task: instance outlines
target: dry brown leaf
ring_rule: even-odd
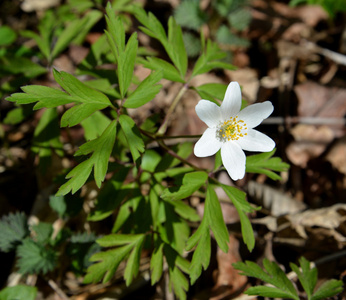
[[[265,208],[270,211],[273,216],[278,216],[290,213],[296,213],[302,210],[306,207],[303,203],[296,200],[288,196],[279,190],[273,188],[267,185],[258,183],[254,181],[249,181],[248,186],[248,194],[259,202],[259,204]]]
[[[48,9],[59,5],[61,1],[59,0],[24,0],[22,4],[21,5],[21,9],[26,12],[39,11],[43,11]]]
[[[247,281],[247,277],[239,274],[239,271],[233,268],[232,264],[241,260],[239,252],[239,241],[232,235],[230,235],[229,249],[228,253],[224,253],[221,249],[218,248],[217,253],[218,268],[218,272],[217,276],[216,283],[213,289],[213,296],[209,299],[214,300],[224,299],[228,296],[240,290],[245,285]]]
[[[326,159],[341,173],[346,174],[346,137],[344,137],[338,141],[327,154]]]

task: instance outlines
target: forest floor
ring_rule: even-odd
[[[189,292],[189,299],[246,299],[242,291],[257,282],[253,280],[248,281],[229,265],[239,259],[260,262],[265,258],[276,261],[284,268],[289,269],[289,263],[302,256],[316,263],[320,275],[318,285],[331,278],[346,280],[346,144],[345,129],[346,101],[346,15],[338,14],[332,20],[320,6],[308,6],[290,7],[287,1],[252,0],[250,7],[252,21],[242,36],[250,42],[248,47],[231,47],[225,48],[232,53],[232,63],[238,68],[233,71],[220,71],[197,77],[191,84],[240,82],[244,99],[251,103],[270,100],[275,108],[273,115],[262,123],[260,130],[271,136],[277,143],[277,155],[290,165],[289,171],[282,174],[283,180],[275,182],[262,175],[249,175],[237,182],[238,186],[247,191],[249,202],[262,206],[261,210],[251,216],[256,238],[255,250],[250,254],[239,240],[239,219],[232,205],[222,205],[223,213],[231,235],[230,251],[226,254],[214,247],[211,265]],[[45,180],[36,172],[35,159],[30,151],[30,139],[40,114],[36,113],[34,117],[17,126],[2,125],[5,138],[0,147],[0,215],[17,210],[31,213]],[[127,291],[123,284],[80,287],[74,277],[67,274],[65,286],[77,300],[111,298],[121,289],[123,294],[131,293],[127,299],[159,299],[160,287],[152,288],[149,283],[139,283]],[[200,99],[196,92],[188,91],[182,100],[183,105],[174,113],[169,129],[171,135],[197,135],[202,133],[205,127],[195,114],[194,107]],[[139,122],[146,119],[151,112],[168,109],[171,98],[179,88],[178,84],[165,83],[164,93],[160,93],[154,101],[134,113]],[[73,73],[76,65],[88,52],[88,46],[71,47],[54,61],[54,67]],[[179,0],[144,0],[145,8],[165,18],[173,14],[174,8],[179,4]],[[18,10],[10,19],[16,27],[31,26],[37,16],[33,11],[26,19]],[[2,254],[1,260],[10,262],[1,272],[1,283],[5,283],[11,271],[14,258],[12,254]],[[213,160],[200,160],[190,156],[189,161],[202,167],[213,167]],[[138,65],[136,72],[139,79],[147,76],[148,70]],[[8,112],[13,105],[1,99],[1,111]],[[51,75],[36,80],[35,84],[49,85]],[[81,128],[70,131],[76,139],[82,138]],[[91,42],[101,32],[91,32],[87,38]],[[152,47],[149,41],[142,39],[143,46]],[[345,292],[333,299],[346,299]],[[53,292],[48,299],[60,299]],[[143,256],[143,268],[149,263]],[[164,299],[171,299],[167,293]],[[221,179],[227,182],[229,177]],[[6,116],[1,112],[2,119]]]

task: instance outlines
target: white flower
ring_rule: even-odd
[[[275,147],[275,143],[272,139],[253,128],[257,126],[273,112],[273,105],[268,101],[251,105],[240,111],[241,105],[241,91],[238,82],[231,82],[228,86],[221,107],[208,100],[200,100],[195,109],[198,116],[208,127],[194,147],[194,154],[198,157],[205,157],[213,155],[221,148],[221,157],[224,165],[230,176],[234,181],[243,178],[245,174],[246,157],[243,150],[250,151],[269,152]]]

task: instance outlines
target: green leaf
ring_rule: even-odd
[[[84,19],[77,19],[72,21],[62,32],[58,38],[58,39],[52,51],[51,56],[51,60],[52,60],[56,57],[64,50],[68,47],[73,40],[81,31],[86,24],[87,24],[88,20],[87,18],[82,18]]]
[[[102,133],[109,125],[111,121],[108,117],[99,111],[97,111],[82,121],[81,124],[84,130],[84,135],[86,140],[91,140],[96,138],[100,136]]]
[[[299,297],[292,283],[286,276],[286,275],[275,262],[271,262],[267,259],[263,259],[263,264],[266,272],[261,269],[257,264],[249,261],[244,262],[246,263],[238,262],[233,264],[234,268],[242,271],[242,275],[258,278],[274,286],[275,287],[262,286],[258,286],[249,288],[245,293],[249,295],[257,295],[266,297],[281,298],[288,298],[296,300],[299,300]]]
[[[163,71],[162,73],[161,69],[160,71],[154,72],[152,73],[146,78],[141,82],[134,92],[130,94],[130,95],[126,100],[123,106],[129,108],[137,108],[145,104],[150,101],[158,94],[162,87],[162,85],[157,83],[161,80]]]
[[[43,246],[42,244],[34,242],[31,238],[25,238],[22,243],[17,249],[17,253],[18,259],[17,264],[19,268],[19,272],[23,274],[31,274],[46,273],[53,270],[56,266],[57,262],[57,253],[53,249],[49,249]]]
[[[90,283],[95,283],[99,282],[103,278],[102,282],[104,283],[109,281],[113,276],[119,265],[126,257],[130,252],[133,247],[131,244],[120,247],[103,252],[95,253],[90,259],[91,261],[96,263],[91,265],[88,269],[85,277],[83,283],[87,284]]]
[[[22,37],[30,38],[33,39],[36,43],[41,52],[47,60],[48,58],[49,60],[50,52],[50,40],[51,40],[49,36],[42,36],[42,37],[36,33],[28,30],[23,30],[19,32]],[[54,19],[53,17],[52,20]]]
[[[171,200],[180,200],[188,197],[202,186],[206,181],[208,176],[206,172],[198,171],[194,172],[193,172],[185,174],[182,178],[178,178],[178,180],[173,187],[165,189],[161,196],[161,198]]]
[[[52,224],[44,222],[40,222],[37,224],[32,226],[32,229],[35,234],[35,241],[42,244],[47,244],[49,241],[53,232],[53,229]]]
[[[236,35],[231,32],[229,27],[225,25],[221,25],[218,29],[216,33],[216,39],[219,43],[224,44],[233,45],[241,47],[246,47],[250,46],[250,42],[247,40]]]
[[[200,218],[195,209],[190,206],[186,204],[182,201],[178,200],[172,201],[174,200],[164,199],[167,202],[173,206],[176,213],[185,219],[190,220],[188,221],[195,222],[200,221]]]
[[[143,139],[140,132],[132,118],[126,115],[120,115],[119,118],[119,122],[122,129],[124,133],[129,147],[134,161],[137,164],[139,164],[140,154],[144,152],[144,144]]]
[[[17,286],[6,287],[0,291],[0,299],[3,300],[15,300],[13,299],[20,300],[35,300],[36,298],[37,292],[37,288],[32,286],[19,285],[15,285]]]
[[[190,57],[197,57],[200,53],[202,48],[200,39],[194,34],[190,32],[183,32],[183,38],[187,54]]]
[[[64,105],[74,101],[75,100],[63,91],[48,87],[42,86],[32,85],[30,86],[25,86],[20,88],[25,92],[23,93],[15,93],[10,96],[6,98],[6,100],[20,104],[26,104],[38,102],[33,109],[37,109],[45,107],[48,108],[52,108],[56,107],[60,105]]]
[[[119,55],[124,52],[125,46],[125,32],[124,25],[120,17],[115,17],[115,14],[112,8],[112,6],[110,2],[107,3],[106,11],[107,15],[106,16],[106,20],[108,27],[109,31],[107,35],[109,43],[117,61],[118,61]]]
[[[325,299],[329,297],[335,296],[337,294],[342,292],[343,290],[343,282],[340,280],[331,279],[323,283],[313,295],[312,294],[311,300],[318,300]]]
[[[52,209],[57,212],[60,218],[65,218],[74,216],[78,214],[81,210],[83,206],[84,201],[83,198],[79,197],[79,195],[75,195],[55,196],[53,195],[49,197],[49,204]]]
[[[140,27],[140,28],[143,32],[151,37],[158,39],[161,43],[166,44],[167,42],[167,37],[164,28],[161,23],[156,17],[155,15],[150,12],[147,15],[144,9],[139,7],[135,7],[133,11],[135,15],[135,17],[146,27]]]
[[[15,125],[20,123],[26,119],[28,117],[33,114],[32,107],[26,106],[21,106],[17,108],[15,108],[13,109],[8,112],[4,120],[3,119],[4,124]]]
[[[182,79],[184,79],[187,69],[187,62],[188,60],[184,43],[182,33],[181,27],[177,24],[173,17],[170,17],[168,23],[168,40],[169,44],[165,48],[168,54],[176,67],[179,71]]]
[[[300,298],[297,296],[293,297],[290,293],[286,292],[274,287],[264,286],[257,286],[255,287],[251,287],[247,290],[246,290],[245,294],[250,295],[259,295],[263,297],[279,298],[284,299],[288,298],[289,299],[296,299],[298,300]]]
[[[59,72],[53,68],[53,74],[55,79],[60,86],[67,92],[72,96],[77,99],[82,103],[97,104],[102,104],[107,106],[112,104],[109,100],[105,95],[98,91],[94,89],[89,87],[70,74],[63,71]]]
[[[127,261],[126,267],[124,273],[124,278],[127,286],[129,286],[133,280],[138,274],[140,262],[141,254],[141,250],[143,246],[145,239],[145,235],[142,235],[140,239],[138,239]]]
[[[249,25],[251,21],[252,17],[251,13],[248,9],[244,8],[239,8],[231,13],[228,17],[228,20],[232,27],[236,29],[241,31],[246,29]]]
[[[253,250],[255,243],[254,233],[249,219],[245,213],[252,213],[255,209],[245,200],[246,194],[236,188],[224,185],[221,185],[223,189],[232,202],[236,209],[240,218],[242,234],[244,242],[248,246],[249,252]]]
[[[191,78],[197,75],[209,72],[210,70],[218,68],[223,69],[233,70],[236,68],[232,65],[221,61],[220,60],[226,57],[226,53],[220,50],[219,46],[215,43],[209,40],[208,40],[205,48],[203,52],[197,60],[194,66],[192,73]]]
[[[64,155],[63,146],[62,142],[60,140],[60,130],[58,120],[58,115],[55,109],[46,109],[42,115],[35,129],[34,134],[32,150],[35,153],[39,154],[40,160],[40,168],[43,173],[45,173],[48,167],[52,162],[52,158],[53,152],[57,153],[60,157]]]
[[[281,179],[281,176],[271,171],[283,172],[281,171],[287,171],[289,167],[289,164],[282,162],[281,158],[278,157],[270,158],[275,154],[276,148],[271,151],[258,154],[250,156],[247,156],[246,161],[246,171],[252,173],[258,173],[267,175],[270,179],[277,180]]]
[[[0,249],[4,252],[8,252],[15,249],[16,246],[21,243],[21,242],[29,233],[27,223],[27,219],[24,213],[18,213],[13,214],[11,212],[8,216],[3,216],[0,221]]]
[[[111,250],[94,254],[90,260],[98,262],[88,267],[88,272],[84,279],[84,283],[94,283],[99,281],[103,278],[104,283],[110,280],[113,276],[121,261],[123,261],[132,250],[128,263],[130,264],[129,271],[125,270],[126,276],[125,278],[128,283],[131,281],[138,271],[140,250],[143,244],[145,237],[143,234],[133,235],[115,234],[111,234],[97,240],[97,243],[104,247],[108,247],[122,245],[126,245]],[[132,270],[134,274],[129,274]]]
[[[163,251],[164,243],[160,243],[158,247],[155,247],[155,248],[151,256],[150,264],[151,278],[151,284],[153,285],[158,282],[162,275],[163,267]]]
[[[2,46],[6,46],[11,44],[16,40],[17,36],[14,30],[13,30],[8,26],[4,25],[0,27],[0,47]]]
[[[160,201],[162,214],[161,216],[162,220],[160,220],[163,224],[159,227],[160,237],[165,243],[170,245],[177,253],[182,254],[184,250],[186,242],[188,238],[190,233],[190,229],[188,225],[185,220],[178,216],[175,212],[174,206],[173,206],[166,202]]]
[[[137,56],[138,42],[137,37],[137,33],[133,33],[127,43],[124,51],[119,54],[118,63],[118,70],[117,74],[118,74],[119,85],[120,91],[122,98],[125,98],[125,95],[131,83],[133,75],[136,56]]]
[[[222,213],[220,204],[216,194],[212,186],[209,184],[207,188],[207,192],[205,204],[205,212],[207,215],[209,225],[214,234],[217,243],[221,250],[227,253],[229,248],[228,246],[229,240],[229,236],[227,228],[224,221]]]
[[[168,266],[170,282],[171,288],[173,286],[174,292],[178,299],[186,299],[186,292],[189,286],[188,281],[184,274],[180,271],[188,272],[189,267],[189,263],[184,259],[173,249],[167,243],[164,248],[164,252]]]
[[[84,41],[86,36],[95,24],[103,17],[103,13],[101,11],[97,10],[93,9],[95,10],[89,10],[85,15],[81,21],[82,23],[83,21],[83,25],[78,34],[74,39],[73,42],[78,45],[82,44]]]
[[[116,217],[112,230],[112,232],[118,232],[131,217],[133,223],[138,224],[139,220],[138,219],[140,218],[139,214],[143,214],[143,210],[146,208],[144,198],[140,192],[137,188],[132,191],[128,189],[134,184],[129,184],[124,187],[124,191],[126,192],[125,196],[127,201],[121,205]],[[140,228],[142,233],[144,229],[144,224],[141,224]]]
[[[71,191],[74,193],[81,188],[88,178],[91,172],[92,168],[94,168],[94,176],[97,186],[100,187],[102,182],[104,179],[107,172],[109,158],[111,154],[114,145],[116,133],[116,121],[112,121],[109,125],[105,130],[101,136],[82,145],[76,153],[75,155],[86,155],[92,153],[91,157],[77,166],[71,171],[67,174],[66,178],[70,180],[63,185],[62,185],[56,195],[56,196],[60,196],[65,195]]]
[[[174,14],[174,16],[178,24],[186,28],[197,30],[207,21],[207,16],[206,12],[202,11],[200,8],[200,1],[196,0],[185,0],[180,3],[180,5],[175,9]]]
[[[222,100],[223,100],[225,93],[226,93],[227,85],[223,84],[215,83],[209,83],[196,87],[195,89],[198,93],[202,99],[211,100],[215,102],[215,99]]]
[[[193,285],[200,276],[202,271],[202,266],[205,271],[209,265],[210,261],[211,253],[211,246],[210,233],[209,228],[205,227],[205,230],[201,231],[198,244],[193,254],[193,255],[190,267],[190,275],[191,285]],[[201,225],[199,228],[203,228]]]
[[[139,61],[147,68],[154,70],[162,70],[163,74],[163,78],[176,82],[180,82],[184,83],[184,81],[181,77],[178,70],[170,63],[162,59],[154,57],[146,57],[146,61],[145,59]]]
[[[298,266],[292,263],[290,263],[290,265],[293,271],[297,274],[298,278],[302,285],[308,297],[310,300],[317,282],[317,269],[314,267],[310,269],[310,262],[303,257],[302,256],[299,260],[302,271],[298,268]]]
[[[23,74],[25,77],[30,78],[38,77],[40,75],[44,74],[48,71],[47,70],[41,66],[33,62],[29,59],[25,57],[17,56],[10,54],[9,54],[5,56],[0,56],[0,69],[1,73],[12,74]]]
[[[103,187],[97,197],[97,200],[95,204],[95,209],[89,214],[88,219],[90,221],[97,221],[102,220],[111,215],[124,199],[124,198],[128,199],[134,197],[135,197],[139,194],[139,190],[132,185],[124,185],[124,181],[131,167],[119,166],[114,170],[114,174],[112,177]],[[110,197],[114,200],[109,201]]]

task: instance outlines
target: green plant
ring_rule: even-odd
[[[34,85],[22,86],[22,93],[14,93],[6,99],[19,105],[30,104],[34,110],[45,109],[34,134],[32,150],[49,166],[53,151],[62,156],[67,156],[61,137],[63,133],[69,143],[69,127],[80,126],[84,129],[84,139],[74,149],[75,161],[55,180],[60,184],[57,193],[50,196],[50,206],[57,212],[60,219],[66,220],[81,209],[83,199],[80,195],[85,194],[89,183],[95,182],[98,190],[93,210],[88,215],[88,222],[100,222],[108,218],[113,222],[113,226],[102,238],[96,234],[74,233],[65,228],[53,234],[52,225],[42,222],[28,229],[21,216],[21,230],[16,230],[12,225],[15,221],[3,220],[4,231],[14,231],[18,233],[2,247],[8,251],[17,249],[19,272],[51,275],[62,260],[67,259],[71,262],[69,266],[76,274],[84,274],[87,267],[84,283],[111,281],[121,262],[126,261],[124,279],[127,285],[131,284],[139,272],[141,254],[143,249],[150,252],[151,284],[157,283],[166,271],[169,276],[170,284],[178,298],[185,299],[189,284],[193,284],[210,264],[212,231],[219,248],[227,253],[229,237],[215,189],[220,187],[228,197],[225,201],[232,202],[240,217],[243,240],[250,251],[254,248],[255,240],[248,214],[258,209],[246,201],[246,195],[241,189],[218,182],[217,175],[225,169],[222,165],[223,155],[217,152],[213,170],[200,168],[187,160],[193,150],[192,142],[178,142],[167,145],[167,140],[173,141],[179,138],[166,133],[173,113],[187,90],[193,90],[207,101],[215,114],[219,112],[221,99],[233,99],[235,104],[223,102],[224,106],[235,105],[234,114],[243,113],[253,114],[254,108],[250,106],[239,112],[241,104],[240,85],[235,98],[226,84],[205,84],[192,87],[191,80],[196,76],[217,69],[235,69],[232,65],[223,61],[226,55],[215,42],[201,38],[202,51],[189,73],[187,56],[182,30],[173,17],[168,20],[167,31],[155,16],[136,5],[130,5],[130,1],[118,1],[114,5],[122,5],[142,24],[139,28],[144,34],[158,41],[166,52],[168,61],[141,50],[136,30],[127,34],[125,18],[116,14],[109,2],[106,8],[107,31],[92,45],[89,55],[78,65],[77,74],[89,74],[93,79],[82,82],[79,78],[63,71],[52,70],[54,78],[61,88]],[[154,114],[141,122],[133,117],[131,109],[140,109],[155,98],[162,89],[161,78],[180,84],[180,89],[175,96],[165,116]],[[271,141],[270,147],[258,151],[271,151],[247,157],[246,171],[263,174],[275,180],[282,178],[275,172],[285,171],[290,167],[279,158],[273,158],[275,142]],[[68,39],[66,28],[57,37],[62,40],[59,47],[47,50],[46,41],[56,31],[45,32],[43,28],[39,34],[33,35],[43,55],[49,62],[69,45],[71,35],[78,36],[78,29],[82,21],[75,21]],[[223,117],[224,124],[217,124],[227,137],[218,136],[218,141],[224,143],[233,138],[235,130],[240,134],[251,133],[258,137],[257,145],[263,145],[264,136],[251,130],[270,114],[270,108],[264,115],[248,119],[253,122],[241,132],[238,121],[231,122],[230,116]],[[188,200],[191,196],[199,197],[205,204],[205,212],[202,220]],[[136,64],[141,64],[152,71],[142,82],[134,76]],[[192,251],[192,261],[187,260],[184,255],[185,250]],[[191,231],[191,223],[195,225],[196,231]],[[245,154],[242,161],[245,173]],[[179,136],[180,140],[191,136]],[[250,148],[243,144],[239,148]],[[230,166],[224,162],[228,171]]]
[[[270,285],[250,287],[245,293],[249,295],[256,295],[266,297],[293,299],[297,300],[301,299],[296,288],[291,281],[277,264],[264,258],[263,263],[265,270],[263,270],[255,263],[248,261],[245,263],[240,262],[233,264],[235,268],[241,271],[243,275],[257,278]],[[306,298],[309,300],[319,300],[334,296],[343,290],[343,285],[342,281],[333,279],[326,281],[317,289],[316,288],[318,274],[316,267],[311,267],[311,263],[302,256],[299,260],[300,267],[293,263],[290,263],[291,268],[296,274],[306,294]]]
[[[223,50],[228,50],[232,47],[249,47],[249,42],[246,38],[242,37],[242,33],[247,29],[251,21],[251,15],[247,7],[249,1],[245,0],[231,0],[211,1],[209,7],[202,10],[200,6],[200,1],[196,0],[183,0],[175,10],[174,13],[177,23],[185,29],[183,33],[183,38],[186,45],[187,52],[190,57],[197,57],[202,48],[199,37],[199,33],[203,31],[203,26],[207,26],[210,34],[210,38],[218,43]]]

